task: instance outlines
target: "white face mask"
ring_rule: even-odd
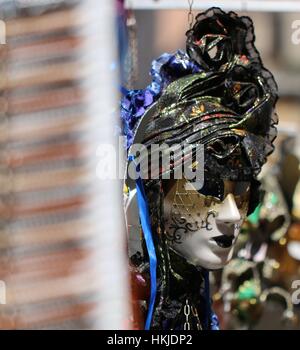
[[[241,182],[224,181],[224,190],[222,199],[220,199],[198,193],[186,179],[176,181],[165,197],[164,204],[165,229],[168,239],[169,246],[186,259],[191,264],[209,269],[220,269],[232,259],[235,244],[240,231],[241,225],[246,217],[249,199],[249,183]]]

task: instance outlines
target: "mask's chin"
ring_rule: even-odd
[[[226,265],[228,264],[231,259],[232,253],[231,253],[225,257],[221,257],[216,255],[212,258],[210,259],[199,259],[196,266],[200,266],[206,269],[211,270],[216,270],[221,269]]]
[[[216,270],[221,269],[228,264],[231,259],[233,255],[234,246],[231,247],[219,253],[214,252],[208,249],[202,249],[196,250],[191,247],[186,247],[183,241],[183,243],[172,247],[176,252],[187,260],[187,262],[195,266],[204,268],[210,270]]]

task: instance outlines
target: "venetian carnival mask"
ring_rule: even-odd
[[[172,248],[188,260],[191,264],[209,269],[217,269],[222,267],[229,262],[233,254],[234,245],[237,239],[242,224],[247,214],[249,198],[250,186],[250,182],[243,182],[222,180],[215,182],[206,181],[203,187],[198,191],[193,187],[193,183],[183,179],[175,182],[170,190],[165,197],[164,208],[166,236],[169,244]]]
[[[122,103],[121,114],[127,142],[128,161],[127,168],[136,167],[139,175],[135,180],[127,176],[125,185],[129,254],[132,264],[140,271],[149,271],[151,278],[151,290],[146,327],[161,328],[164,316],[159,310],[171,300],[164,295],[169,288],[169,274],[180,275],[176,272],[177,264],[171,257],[174,251],[190,265],[205,269],[217,269],[223,267],[232,257],[233,249],[243,221],[258,205],[260,196],[259,183],[256,178],[268,156],[273,150],[277,119],[274,109],[277,98],[277,88],[272,74],[264,68],[255,46],[252,21],[247,17],[238,17],[234,12],[226,13],[216,7],[198,15],[192,29],[187,32],[187,52],[178,51],[174,54],[164,54],[152,63],[152,82],[146,89],[126,91]],[[165,168],[159,152],[155,165],[150,155],[153,145],[159,146],[164,145],[172,149],[169,166]],[[183,171],[181,177],[176,176],[187,160],[195,170],[201,169],[203,176],[202,186],[196,186],[196,181]],[[141,144],[150,153],[143,156],[133,148],[135,144]],[[197,159],[197,150],[203,149],[203,158]],[[154,309],[155,301],[160,298],[160,308]],[[156,290],[156,281],[159,281],[160,289]],[[148,167],[141,166],[141,158]],[[150,175],[154,167],[155,177]]]

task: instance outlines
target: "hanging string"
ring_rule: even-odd
[[[128,51],[126,60],[125,65],[125,85],[127,89],[133,89],[137,81],[138,73],[138,53],[137,30],[137,24],[134,12],[130,6],[127,12],[127,18],[126,23],[128,39]]]
[[[194,0],[188,0],[189,8],[188,16],[189,28],[191,29],[193,25],[194,19],[194,15],[192,11],[193,8]]]

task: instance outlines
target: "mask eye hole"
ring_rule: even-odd
[[[207,177],[209,179],[205,179],[203,186],[198,192],[200,194],[210,199],[215,198],[223,202],[228,194],[232,194],[235,198],[236,202],[239,207],[243,205],[250,192],[250,182],[242,181],[228,181],[220,179],[216,179],[212,180]]]
[[[234,196],[240,196],[249,192],[250,188],[250,182],[242,181],[240,181],[235,183],[233,192]]]
[[[198,192],[203,195],[208,196],[214,197],[220,199],[221,201],[224,195],[224,182],[220,180],[213,180],[215,181],[209,180],[205,180],[203,186]]]
[[[241,209],[248,202],[250,194],[250,182],[236,182],[234,185],[233,190],[234,191],[232,191],[235,198],[236,203],[239,209]]]

